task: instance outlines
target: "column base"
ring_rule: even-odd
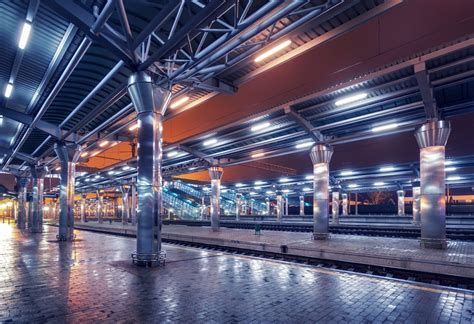
[[[313,233],[312,238],[314,240],[326,240],[330,238],[330,234],[328,233]]]
[[[73,241],[75,240],[76,236],[75,234],[69,235],[61,235],[57,234],[56,237],[57,240],[62,242]]]
[[[445,239],[436,239],[420,238],[420,245],[422,248],[433,249],[446,249],[447,247],[447,240]]]
[[[211,228],[210,231],[213,232],[219,232],[222,230],[219,228]]]
[[[131,255],[133,264],[144,267],[150,267],[154,266],[165,265],[166,259],[166,251],[160,251],[156,253],[142,253],[140,254],[135,251],[131,253]]]

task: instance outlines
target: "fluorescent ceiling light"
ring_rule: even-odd
[[[395,170],[395,167],[391,166],[385,166],[387,167],[382,167],[378,170],[381,172],[390,172]]]
[[[266,194],[269,195],[273,194],[275,192],[271,191],[266,191]]]
[[[445,163],[445,165],[451,165],[455,163],[453,160],[446,160]]]
[[[308,175],[304,178],[307,180],[312,180],[314,176],[312,175]]]
[[[265,153],[263,152],[259,153],[256,153],[251,155],[252,158],[257,158],[265,156]]]
[[[383,182],[376,182],[372,185],[377,186],[383,186],[386,184]]]
[[[190,99],[188,96],[184,96],[186,97],[183,97],[173,102],[170,106],[171,110],[172,109],[176,108],[180,106],[186,102]]]
[[[20,49],[24,49],[26,47],[31,29],[31,25],[29,22],[25,22],[23,26],[22,32],[20,38],[18,45]]]
[[[362,100],[360,99],[364,99],[369,95],[366,93],[359,93],[357,94],[345,97],[342,98],[336,101],[335,104],[336,106],[340,106],[357,101]]]
[[[101,147],[107,146],[106,145],[110,142],[106,140],[102,142],[98,145]]]
[[[177,151],[171,151],[167,153],[167,156],[170,157],[174,157],[178,155],[180,153]]]
[[[54,169],[57,171],[61,170],[61,166],[60,168],[59,166]]]
[[[285,48],[291,44],[291,40],[287,40],[277,45],[265,52],[255,58],[255,62],[259,62],[271,56],[281,50]]]
[[[257,124],[251,127],[251,131],[254,132],[270,127],[271,124],[268,122],[264,122]]]
[[[255,192],[250,192],[250,195],[257,195],[259,193]]]
[[[239,187],[241,187],[246,186],[242,183],[238,183],[234,186]]]
[[[295,148],[297,149],[306,148],[312,146],[313,146],[314,142],[310,141],[311,142],[305,142],[297,144],[296,144]]]
[[[88,156],[88,152],[83,152],[81,155],[81,157],[87,157]]]
[[[350,188],[354,188],[359,186],[356,184],[349,184],[348,187]]]
[[[461,177],[459,176],[451,176],[446,179],[446,180],[450,181],[454,181],[461,180]]]
[[[115,171],[108,171],[108,175],[112,175],[115,174]]]
[[[291,180],[288,178],[282,178],[278,181],[281,182],[288,182]]]
[[[13,88],[13,84],[9,83],[8,83],[5,89],[5,93],[4,94],[6,98],[9,98],[11,95]]]
[[[398,126],[398,124],[396,123],[391,123],[393,124],[388,124],[374,127],[372,128],[372,132],[379,132],[387,130],[391,130],[397,128]]]
[[[288,189],[283,189],[282,192],[284,193],[288,193],[291,191]]]
[[[445,170],[447,172],[449,172],[457,170],[457,168],[455,167],[446,167]]]
[[[188,170],[191,171],[195,170],[198,168],[196,167],[189,167]]]
[[[255,181],[254,184],[257,185],[262,185],[266,183],[263,181]]]
[[[204,147],[205,146],[209,146],[213,145],[217,143],[217,139],[213,138],[209,139],[203,142]]]
[[[259,186],[255,186],[254,188],[255,190],[259,190],[263,187]]]
[[[302,191],[308,192],[306,191],[311,191],[311,188],[306,187],[302,189],[304,190]]]
[[[342,176],[350,176],[354,174],[354,172],[350,170],[345,170],[347,171],[343,171],[339,174]]]
[[[100,179],[101,178],[100,175],[95,175],[94,178],[96,179]]]
[[[123,166],[122,169],[123,171],[127,171],[131,169],[131,167],[129,166]]]

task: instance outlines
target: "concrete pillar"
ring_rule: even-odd
[[[329,225],[328,212],[329,190],[329,164],[333,153],[333,149],[331,146],[322,144],[317,144],[311,148],[310,155],[313,165],[313,186],[314,190],[313,203],[313,238],[317,240],[323,240],[329,238]]]
[[[426,123],[419,128],[415,133],[416,139],[420,148],[420,194],[421,204],[420,208],[421,232],[421,246],[428,248],[444,248],[447,246],[446,237],[446,217],[445,184],[445,148],[451,129],[449,121],[434,120]]]
[[[271,208],[270,203],[270,198],[268,197],[265,198],[266,215],[268,215],[268,217],[271,213],[270,206]]]
[[[283,208],[284,210],[283,201],[283,197],[281,193],[277,193],[276,200],[276,215],[277,221],[281,221],[282,220]]]
[[[138,197],[137,220],[137,245],[136,252],[132,253],[132,259],[136,264],[149,266],[158,261],[161,250],[161,230],[162,182],[161,168],[162,158],[162,144],[163,118],[170,99],[171,92],[166,89],[154,86],[150,77],[144,70],[132,74],[128,81],[128,92],[137,113],[138,126],[137,171],[138,175],[137,182]]]
[[[304,199],[304,195],[300,195],[299,198],[299,214],[300,216],[304,216],[304,203],[305,203]]]
[[[86,201],[87,193],[82,193],[81,196],[80,210],[81,220],[82,223],[86,222]]]
[[[130,186],[128,185],[121,185],[120,188],[122,195],[122,222],[123,226],[128,224],[128,220],[130,217],[130,209],[129,200]]]
[[[131,185],[131,220],[132,226],[136,226],[137,222],[137,200],[136,185],[137,184],[133,183]]]
[[[98,223],[102,224],[105,213],[105,209],[104,202],[103,197],[104,199],[104,191],[102,190],[96,190],[97,199],[96,210],[96,216],[98,220]]]
[[[236,193],[235,207],[236,221],[240,221],[241,208],[242,206],[241,202],[242,196],[240,193]]]
[[[74,196],[75,174],[75,166],[80,156],[80,151],[78,145],[67,145],[61,142],[55,144],[54,149],[61,163],[60,182],[60,205],[59,228],[59,232],[56,238],[61,241],[70,241],[74,239]]]
[[[333,191],[332,194],[332,223],[335,224],[339,224],[339,213],[340,199],[340,195],[339,191]]]
[[[18,203],[17,214],[18,212],[17,219],[17,228],[21,230],[25,229],[26,227],[26,209],[27,191],[27,187],[29,179],[25,177],[16,177],[17,189],[17,197]]]
[[[343,193],[342,196],[342,214],[343,216],[347,216],[348,214],[348,195],[345,193]]]
[[[405,204],[404,197],[405,199],[405,194],[404,190],[398,190],[397,193],[398,201],[397,199],[398,205],[398,216],[405,216]]]
[[[221,180],[223,172],[222,168],[217,166],[213,166],[209,168],[209,173],[211,180],[211,188],[210,207],[210,211],[211,227],[212,231],[219,231],[220,215],[220,190]]]
[[[416,225],[420,225],[420,188],[418,185],[417,187],[413,187],[412,190],[413,195],[412,196],[413,199],[412,204],[413,224]]]

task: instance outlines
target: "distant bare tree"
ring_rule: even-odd
[[[393,194],[390,192],[372,192],[367,194],[367,203],[376,205],[383,204],[388,204],[390,203],[395,204],[393,197]]]

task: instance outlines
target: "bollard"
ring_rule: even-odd
[[[261,235],[261,224],[255,224],[255,235]]]

